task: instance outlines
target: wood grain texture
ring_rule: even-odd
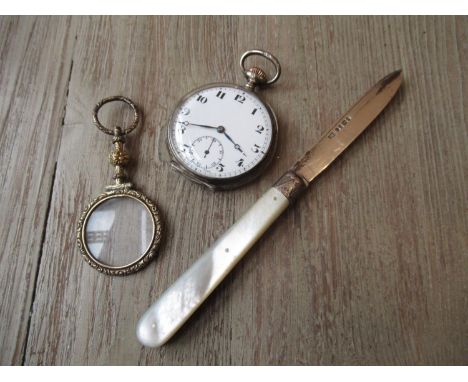
[[[2,124],[2,183],[7,192],[2,192],[1,211],[10,224],[1,227],[2,243],[0,281],[3,288],[0,335],[3,363],[28,364],[250,365],[323,364],[468,364],[468,281],[466,137],[468,30],[468,17],[80,17],[50,19],[1,19],[0,29],[17,28],[15,45],[1,32],[2,84],[16,76],[35,76],[37,58],[24,57],[32,22],[38,30],[34,37],[42,54],[62,43],[60,61],[51,54],[44,60],[50,74],[29,82],[29,93],[14,104],[19,132],[8,134],[14,124]],[[405,77],[404,86],[391,105],[368,130],[267,233],[173,340],[161,349],[141,348],[135,337],[136,321],[153,300],[166,288],[296,160],[311,146],[339,115],[382,76],[401,66]],[[284,69],[279,83],[262,93],[279,118],[279,148],[274,162],[260,179],[238,191],[213,193],[175,174],[161,155],[161,141],[166,124],[178,99],[194,87],[216,81],[243,83],[237,64],[242,51],[259,46],[276,54]],[[133,161],[129,171],[137,188],[157,203],[164,216],[166,237],[157,260],[138,274],[123,278],[106,277],[92,270],[79,256],[75,243],[75,227],[83,207],[111,181],[112,169],[105,159],[111,147],[109,139],[92,126],[90,113],[97,100],[113,94],[123,94],[140,104],[145,116],[143,125],[128,139]],[[10,81],[0,109],[2,121],[11,116],[7,103],[22,86]],[[31,172],[46,174],[31,194]],[[107,116],[116,122],[126,112],[114,108]],[[54,89],[49,94],[28,102],[43,87]],[[34,110],[47,101],[48,118]],[[39,141],[26,138],[37,133],[38,122],[42,128]],[[18,172],[5,158],[27,170]],[[35,151],[20,149],[35,142]],[[66,103],[64,126],[58,130]],[[26,190],[30,195],[14,202]],[[53,163],[58,158],[54,179]]]
[[[54,173],[62,129],[62,121],[66,103],[66,94],[68,85],[74,36],[71,31],[71,18],[1,17],[0,22],[0,175],[1,194],[0,203],[0,214],[2,221],[0,232],[0,288],[2,292],[0,298],[0,364],[17,364],[22,362],[26,345],[30,311],[35,288],[36,274],[40,259]]]

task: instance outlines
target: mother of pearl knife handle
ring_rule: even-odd
[[[154,347],[163,345],[188,319],[219,284],[277,218],[289,206],[289,199],[275,187],[271,188],[234,224],[171,286],[166,290],[146,312],[139,321],[137,327],[137,336],[140,342],[146,346]]]

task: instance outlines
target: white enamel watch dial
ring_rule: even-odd
[[[187,95],[181,102],[174,113],[169,126],[169,147],[177,168],[193,179],[214,188],[228,188],[242,184],[254,178],[272,155],[275,147],[276,133],[276,120],[271,110],[255,93],[239,86],[226,84],[213,84],[197,90]]]

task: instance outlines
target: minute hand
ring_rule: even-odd
[[[227,231],[170,287],[163,293],[141,318],[137,327],[137,336],[142,344],[148,346],[159,346],[168,341],[171,337],[195,311],[275,220],[308,185],[322,171],[354,141],[387,105],[396,93],[402,82],[401,71],[396,71],[382,79],[371,89],[325,133],[316,146],[309,151],[284,175]]]
[[[239,151],[245,156],[247,156],[246,155],[242,149],[239,144],[235,143],[233,139],[227,134],[225,130],[222,131],[222,132],[228,140],[232,142],[234,144],[234,148]]]
[[[188,122],[189,125],[201,127],[207,128],[218,129],[218,127],[207,125],[200,124],[196,124]]]

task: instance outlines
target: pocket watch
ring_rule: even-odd
[[[196,89],[184,96],[178,104],[169,122],[167,137],[172,166],[188,178],[213,190],[234,188],[243,185],[259,176],[272,160],[276,148],[277,138],[277,119],[270,106],[255,93],[256,88],[273,84],[280,77],[281,69],[279,62],[272,54],[262,50],[249,50],[243,54],[240,60],[240,67],[248,82],[243,86],[226,83],[212,83]],[[269,79],[264,70],[257,66],[246,69],[244,60],[253,55],[259,55],[271,61],[275,68],[275,75]]]

